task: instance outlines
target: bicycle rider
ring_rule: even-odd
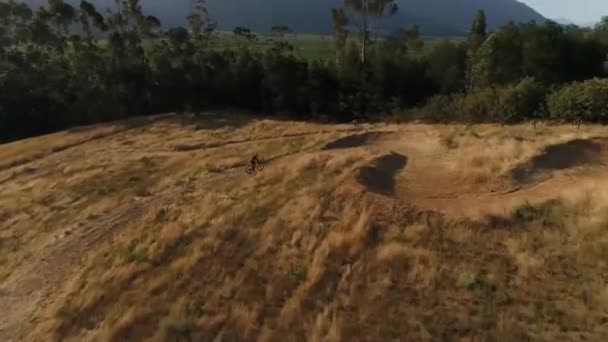
[[[258,156],[256,153],[251,160],[251,165],[254,170],[255,170],[256,165],[260,164],[260,159],[259,161]]]

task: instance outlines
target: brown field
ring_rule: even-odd
[[[246,116],[208,115],[201,117],[171,115],[77,129],[0,146],[0,341],[532,341],[607,341],[608,331],[608,129],[600,126],[475,126],[404,124],[325,125],[284,121],[256,120]],[[257,152],[266,161],[264,170],[252,176],[245,173],[246,162]]]

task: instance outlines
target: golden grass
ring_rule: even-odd
[[[22,175],[1,189],[0,214],[12,219],[0,223],[2,273],[10,282],[28,253],[32,255],[53,236],[61,241],[64,226],[79,234],[79,223],[90,215],[107,219],[117,207],[130,205],[134,197],[165,198],[159,206],[150,206],[141,217],[123,222],[113,235],[85,256],[82,268],[72,269],[53,294],[54,302],[37,312],[37,318],[25,340],[91,341],[96,340],[203,340],[318,341],[383,340],[420,341],[445,340],[604,340],[608,335],[608,214],[608,182],[599,174],[567,173],[581,181],[563,187],[554,200],[506,207],[506,215],[459,218],[416,209],[422,198],[393,198],[371,194],[353,180],[358,168],[394,150],[410,158],[398,180],[403,187],[414,187],[407,181],[428,182],[419,188],[453,184],[458,191],[464,183],[497,185],[510,170],[539,153],[544,147],[576,138],[602,136],[602,127],[522,126],[500,128],[488,125],[470,127],[411,125],[376,125],[372,128],[399,132],[394,140],[352,150],[318,151],[324,144],[348,134],[349,125],[320,125],[266,120],[229,123],[206,129],[202,123],[170,119],[153,123],[137,134],[125,132],[97,141],[94,146],[84,145],[42,158],[33,165],[45,176]],[[253,150],[269,160],[264,171],[249,177],[243,170]],[[173,150],[174,144],[207,144],[211,141],[248,140],[181,152]]]

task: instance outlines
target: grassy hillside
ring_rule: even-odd
[[[100,340],[307,341],[392,340],[603,340],[608,334],[608,286],[607,183],[603,166],[608,160],[607,130],[599,126],[471,126],[407,124],[324,125],[286,121],[260,120],[238,115],[168,116],[82,128],[0,146],[0,311],[0,340],[41,340],[86,341]],[[256,153],[265,160],[265,170],[254,175],[244,173],[249,158]]]

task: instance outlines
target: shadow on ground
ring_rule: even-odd
[[[516,167],[511,171],[510,175],[513,180],[520,184],[528,183],[544,173],[548,172],[568,169],[577,166],[599,164],[601,163],[601,157],[604,150],[606,141],[603,139],[593,139],[587,140],[581,139],[577,139],[561,144],[553,145],[546,147],[544,151],[530,160]]]
[[[368,189],[373,192],[384,195],[391,196],[395,195],[395,177],[397,173],[407,165],[408,159],[406,156],[393,152],[393,153],[382,156],[374,160],[367,166],[360,168],[357,175],[357,181]]]

